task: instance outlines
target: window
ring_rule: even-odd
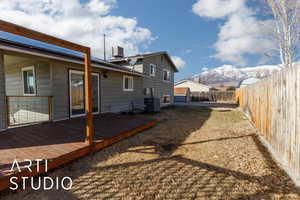
[[[32,96],[36,95],[36,86],[35,75],[34,66],[32,66],[30,67],[22,68],[23,87],[23,91],[24,95],[27,95]]]
[[[150,88],[150,92],[151,96],[154,96],[154,88]]]
[[[163,98],[163,104],[169,104],[171,102],[171,98],[170,95],[164,95]]]
[[[156,65],[152,64],[150,64],[150,70],[149,75],[151,76],[155,76]]]
[[[144,88],[144,95],[149,95],[150,93],[150,88]]]
[[[144,95],[149,95],[154,96],[154,88],[144,88]]]
[[[171,81],[171,75],[169,70],[165,70],[164,68],[163,73],[163,80],[166,81]]]
[[[123,90],[126,91],[133,91],[133,77],[129,76],[124,76],[123,79]]]

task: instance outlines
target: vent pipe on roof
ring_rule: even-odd
[[[104,34],[103,37],[104,53],[104,61],[106,61],[106,34]]]

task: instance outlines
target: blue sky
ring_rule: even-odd
[[[159,4],[149,1],[132,0],[128,0],[124,1],[119,1],[117,8],[112,11],[113,14],[128,17],[133,17],[137,18],[139,25],[150,29],[153,35],[156,39],[150,44],[148,48],[142,48],[141,51],[151,51],[151,52],[164,50],[168,51],[171,55],[175,55],[181,57],[187,64],[176,76],[177,79],[181,79],[200,72],[202,67],[215,68],[223,63],[218,60],[209,57],[215,53],[215,51],[212,46],[217,39],[218,29],[218,24],[223,22],[220,20],[201,19],[192,12],[192,6],[195,1],[193,0],[173,0],[170,5],[170,0],[164,1],[159,1]]]
[[[141,48],[141,52],[166,50],[172,55],[180,56],[186,63],[186,67],[182,68],[178,74],[176,74],[176,79],[179,80],[197,73],[201,72],[203,67],[210,69],[217,67],[224,64],[233,64],[229,61],[224,61],[212,57],[216,52],[214,45],[218,39],[218,34],[222,26],[227,21],[224,18],[218,19],[205,18],[195,14],[192,9],[193,5],[198,1],[192,0],[172,0],[157,1],[158,3],[154,3],[156,1],[124,0],[118,2],[118,7],[112,10],[112,14],[133,18],[137,18],[139,26],[148,28],[156,39],[146,48]],[[252,54],[246,54],[247,63],[246,66],[251,66],[256,65],[259,59],[259,56]],[[258,5],[252,2],[247,2],[246,6],[251,7]]]
[[[273,27],[272,21],[267,18],[262,18],[257,4],[252,0],[125,0],[53,0],[49,1],[31,0],[26,1],[20,0],[4,0],[0,2],[1,19],[25,26],[39,31],[91,47],[93,56],[103,58],[103,34],[107,35],[107,52],[109,56],[111,46],[119,45],[124,47],[126,55],[140,53],[162,51],[168,51],[171,56],[176,58],[176,63],[180,68],[180,72],[176,74],[176,81],[207,70],[226,64],[231,64],[241,67],[254,66],[260,64],[272,64],[269,58],[275,52],[269,52],[270,49],[275,49],[274,41],[268,37],[268,32]]]

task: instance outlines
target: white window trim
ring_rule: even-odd
[[[130,76],[124,75],[123,78],[123,91],[130,92],[134,91],[134,81],[132,76]],[[125,79],[128,78],[132,80],[132,88],[126,89],[125,86]]]
[[[149,93],[147,92],[151,90],[148,89],[150,88],[144,88],[144,95],[149,95],[150,91]]]
[[[23,67],[22,70],[21,74],[22,76],[23,92],[23,95],[26,96],[36,96],[37,94],[36,87],[37,89],[36,82],[36,77],[35,70],[35,66],[31,66],[27,67]],[[31,70],[33,71],[34,90],[34,94],[25,94],[25,90],[24,79],[24,71],[28,71]]]
[[[171,95],[163,95],[163,103],[162,101],[163,105],[167,105],[171,104]],[[166,103],[164,103],[164,98],[166,97],[170,97],[170,102]]]
[[[163,81],[166,82],[171,82],[171,75],[171,71],[167,69],[163,69]],[[166,73],[169,74],[169,78],[170,80],[165,80],[164,77],[164,72],[168,72]],[[168,75],[167,74],[167,76],[168,76]]]
[[[84,73],[83,71],[75,70],[69,70],[69,92],[70,90],[69,95],[68,93],[69,97],[69,107],[70,117],[73,118],[81,117],[86,116],[86,109],[84,114],[72,115],[72,99],[70,91],[71,92],[71,75],[74,74],[84,75]],[[93,112],[94,115],[99,114],[100,114],[100,109],[101,111],[100,104],[100,78],[99,73],[92,73],[93,76],[97,76],[98,78],[98,112]],[[84,102],[85,104],[85,99]]]
[[[152,96],[155,96],[154,92],[155,94],[155,88],[153,87],[151,88],[150,89],[150,93],[151,95],[151,90],[154,90],[152,92]]]
[[[155,77],[156,71],[156,65],[154,64],[150,64],[149,71],[149,75],[153,77]],[[152,71],[154,71],[153,75],[151,72],[151,68],[152,66],[154,70]]]
[[[152,96],[154,96],[154,88],[152,87],[147,87],[149,88],[144,88],[145,91],[146,89],[146,94],[143,95],[149,96],[147,95],[151,95],[151,89],[152,91]],[[149,92],[149,93],[148,94],[148,92]]]
[[[98,96],[97,94],[98,98],[98,112],[93,112],[93,114],[100,114],[100,109],[101,111],[100,105],[101,107],[100,102],[100,77],[99,73],[92,73],[92,76],[96,76],[97,78],[97,84],[98,88],[97,86],[98,90],[97,88],[98,92]]]

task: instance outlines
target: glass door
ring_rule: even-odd
[[[70,98],[70,111],[71,117],[75,117],[84,116],[85,114],[85,89],[84,72],[81,71],[71,70],[69,72]],[[95,114],[100,112],[100,106],[99,85],[99,74],[93,73],[92,76],[92,110]]]
[[[84,98],[85,94],[84,85],[84,73],[80,71],[77,71],[71,70],[69,76],[70,84],[70,111],[71,117],[83,116],[85,113],[85,103]]]

